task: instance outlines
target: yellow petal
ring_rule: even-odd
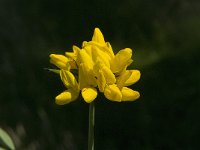
[[[64,70],[60,70],[60,77],[62,81],[66,88],[69,88],[70,86],[69,82],[67,78]]]
[[[75,54],[72,52],[65,52],[65,55],[70,58],[75,58]]]
[[[138,92],[126,87],[123,87],[121,91],[122,95],[122,101],[133,101],[139,98],[140,96],[139,92]]]
[[[86,87],[91,86],[95,87],[97,85],[95,77],[92,70],[86,65],[88,64],[82,63],[81,63],[79,67],[79,81],[80,89],[82,89]]]
[[[114,84],[113,85],[109,85],[105,87],[104,92],[105,97],[110,100],[112,101],[121,102],[122,96],[121,92],[118,87]]]
[[[50,63],[51,63],[57,66],[58,68],[63,69],[69,70],[70,68],[70,66],[68,62],[69,62],[68,58],[63,55],[54,54],[50,54]]]
[[[110,68],[110,64],[111,58],[108,54],[98,48],[99,47],[93,46],[92,49],[92,55],[93,61],[94,63],[97,59],[101,61],[100,62]]]
[[[107,52],[108,52],[111,58],[114,58],[114,54],[111,44],[108,42],[106,42],[107,48],[108,48]]]
[[[74,45],[73,48],[73,52],[65,52],[65,54],[68,58],[69,57],[73,59],[76,59],[77,56],[79,51],[80,51],[80,48]]]
[[[86,46],[83,48],[86,52],[91,58],[92,60],[92,49],[91,45],[87,45],[89,46]]]
[[[99,28],[95,28],[94,33],[92,38],[92,42],[93,41],[97,42],[101,44],[105,44],[104,38],[102,33]]]
[[[96,88],[83,88],[82,91],[82,96],[84,100],[88,103],[91,103],[94,99],[95,101],[95,99],[97,96],[97,92]]]
[[[100,72],[98,71],[101,70],[104,65],[105,64],[102,64],[100,59],[97,57],[93,67],[93,71],[96,76],[98,76],[96,75]]]
[[[83,47],[88,46],[88,42],[87,41],[83,41],[82,44],[82,48],[85,48]]]
[[[122,72],[118,78],[117,79],[117,85],[121,91],[122,86],[123,88],[124,86],[126,81],[130,78],[131,74],[131,72],[126,70],[127,71]]]
[[[69,58],[69,62],[71,69],[77,69],[77,62],[76,64],[78,53],[80,50],[77,46],[73,46],[73,52],[65,52],[65,55]]]
[[[77,62],[79,66],[82,62],[83,63],[85,64],[89,67],[88,68],[92,69],[94,64],[93,63],[92,59],[84,49],[80,50],[79,52],[77,60],[78,58]]]
[[[112,72],[107,66],[103,66],[102,69],[101,69],[106,80],[106,83],[110,85],[110,84],[114,84],[116,81],[116,80],[115,76]]]
[[[74,45],[73,46],[73,51],[76,56],[77,56],[79,51],[80,51],[80,48]]]
[[[84,42],[83,46],[84,45],[83,49],[84,48],[88,46],[95,47],[96,47],[100,50],[105,53],[112,59],[114,58],[114,53],[111,46],[109,42],[107,42],[103,44],[97,43],[99,42],[92,41],[88,41],[90,42]]]
[[[80,93],[72,90],[73,89],[69,89],[65,91],[60,94],[55,98],[55,102],[56,104],[61,105],[67,104],[77,99],[79,94]]]
[[[111,69],[113,73],[121,72],[123,69],[127,67],[127,65],[129,65],[131,61],[132,54],[132,50],[130,48],[126,48],[124,49],[119,51],[111,62]]]
[[[141,74],[139,70],[126,70],[131,72],[131,75],[128,79],[128,81],[127,79],[124,85],[125,86],[129,86],[137,82],[140,78]]]
[[[78,90],[78,84],[74,76],[70,71],[62,70],[60,72],[61,81],[62,80],[64,84],[68,89],[70,87],[74,89],[72,90]]]
[[[116,81],[115,75],[112,72],[108,67],[102,64],[100,60],[99,61],[97,57],[97,62],[95,64],[93,68],[94,68],[93,70],[95,75],[97,78],[97,84],[99,88],[100,92],[103,92],[106,85],[107,84],[114,84]]]
[[[103,92],[106,85],[106,80],[102,71],[103,70],[99,70],[99,73],[97,75],[97,80],[96,81],[100,92]]]

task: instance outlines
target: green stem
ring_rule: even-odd
[[[95,107],[94,102],[91,102],[89,105],[89,123],[88,138],[88,150],[94,150],[94,132],[95,118]]]

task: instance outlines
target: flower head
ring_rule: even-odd
[[[92,40],[88,42],[84,41],[81,48],[76,47],[78,46],[73,46],[73,52],[66,52],[65,55],[51,54],[50,57],[50,62],[55,65],[60,69],[60,77],[67,90],[63,92],[56,97],[56,103],[61,105],[66,104],[75,100],[78,98],[80,91],[84,100],[88,103],[94,101],[97,96],[97,89],[104,94],[106,98],[112,101],[120,102],[125,101],[133,101],[139,98],[140,95],[139,92],[133,90],[127,87],[137,82],[140,78],[140,70],[127,70],[127,67],[133,62],[132,57],[132,51],[129,47],[121,50],[115,55],[111,46],[109,42],[105,42],[103,35],[99,29],[100,28],[95,28]],[[78,75],[77,76],[73,74],[73,70],[77,70]]]

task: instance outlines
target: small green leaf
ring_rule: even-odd
[[[60,70],[58,69],[54,69],[44,68],[44,69],[57,74],[60,74]]]
[[[4,148],[7,149],[11,150],[15,150],[15,147],[13,142],[11,138],[4,130],[0,128],[0,150],[4,150]]]

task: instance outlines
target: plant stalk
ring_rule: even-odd
[[[95,118],[95,106],[94,101],[90,103],[89,106],[89,123],[88,138],[88,150],[94,150],[94,132]]]

